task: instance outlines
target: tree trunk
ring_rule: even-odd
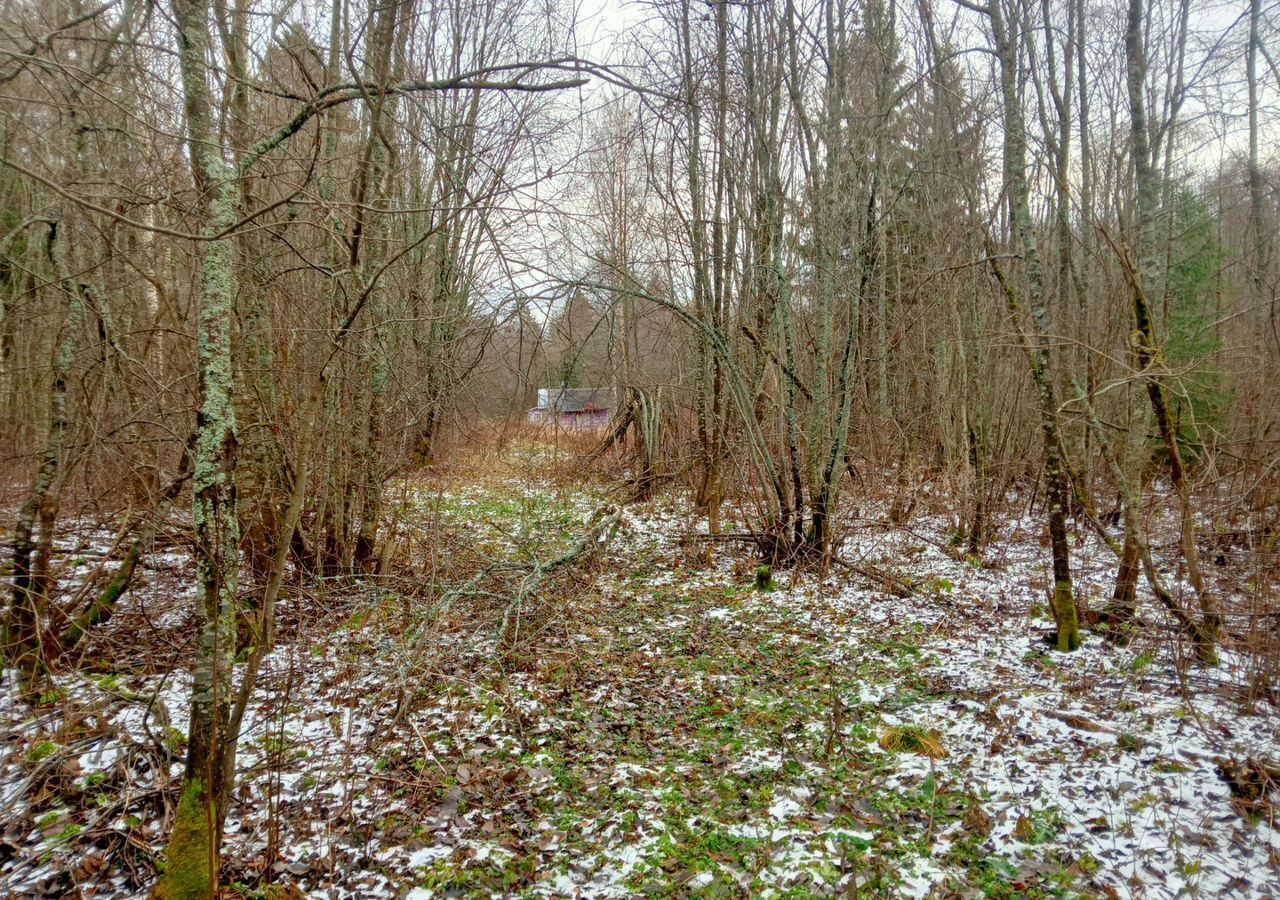
[[[1134,531],[1130,528],[1126,528],[1124,543],[1112,597],[1109,608],[1113,618],[1121,625],[1125,625],[1133,621],[1136,611],[1136,595],[1138,578],[1140,571],[1139,548]]]
[[[1250,209],[1249,224],[1253,239],[1252,285],[1256,304],[1268,304],[1272,338],[1280,351],[1280,331],[1277,326],[1276,296],[1267,297],[1267,281],[1270,259],[1272,234],[1267,228],[1263,216],[1265,184],[1259,156],[1259,84],[1257,72],[1257,60],[1262,48],[1260,33],[1261,0],[1249,0],[1249,41],[1246,62],[1246,72],[1248,88],[1248,126],[1249,138],[1248,181]]]
[[[1145,14],[1144,0],[1130,0],[1125,35],[1128,98],[1130,107],[1132,152],[1137,188],[1139,259],[1137,270],[1126,264],[1131,283],[1135,324],[1134,351],[1160,435],[1168,455],[1171,480],[1179,503],[1182,552],[1190,581],[1200,602],[1202,618],[1198,651],[1202,662],[1213,665],[1217,660],[1216,646],[1222,618],[1216,598],[1208,588],[1203,577],[1196,540],[1194,509],[1176,432],[1157,369],[1163,365],[1163,354],[1157,338],[1147,292],[1154,282],[1156,261],[1155,236],[1159,192],[1158,177],[1152,164],[1144,95],[1146,68],[1143,29]]]
[[[1049,337],[1050,328],[1043,283],[1043,268],[1034,231],[1026,172],[1026,130],[1017,85],[1019,69],[1016,46],[1004,23],[1000,0],[989,0],[988,9],[999,59],[1004,118],[1003,169],[1015,230],[1023,250],[1030,294],[1032,331],[1029,355],[1039,409],[1044,447],[1047,510],[1053,568],[1053,588],[1050,602],[1057,630],[1057,646],[1060,651],[1074,650],[1081,644],[1071,578],[1066,514],[1067,486],[1058,418],[1057,394],[1053,377]],[[1012,287],[1006,284],[1006,296],[1016,323],[1019,308]]]
[[[6,626],[6,646],[11,663],[18,671],[26,689],[33,689],[42,676],[46,665],[42,642],[43,610],[46,601],[49,561],[56,508],[56,487],[64,438],[68,425],[66,405],[67,382],[79,341],[84,303],[83,286],[72,279],[66,257],[66,234],[59,234],[65,225],[49,224],[47,252],[67,304],[67,316],[56,350],[49,396],[50,416],[48,431],[34,485],[18,516],[15,528],[13,564],[13,599]],[[32,540],[38,523],[40,527],[39,541]]]
[[[234,379],[231,337],[234,314],[236,255],[233,239],[223,238],[202,242],[198,332],[200,403],[193,479],[197,558],[196,657],[183,787],[167,850],[167,867],[154,892],[161,900],[191,900],[216,896],[221,842],[233,773],[235,747],[228,731],[237,618],[236,589],[239,549],[234,478],[237,445],[233,392]],[[173,0],[179,39],[179,61],[193,176],[202,194],[205,233],[211,236],[223,232],[236,221],[238,195],[235,171],[223,162],[205,74],[211,43],[208,0]]]

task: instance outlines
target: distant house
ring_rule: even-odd
[[[559,388],[538,389],[538,405],[528,411],[527,419],[531,424],[560,427],[569,430],[589,430],[607,427],[611,418],[612,394],[608,388]]]

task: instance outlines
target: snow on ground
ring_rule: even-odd
[[[1233,798],[1219,768],[1223,760],[1277,759],[1280,721],[1265,703],[1247,716],[1230,688],[1244,662],[1230,656],[1215,674],[1188,664],[1154,639],[1119,648],[1092,635],[1081,652],[1061,656],[1044,643],[1045,558],[1032,520],[1015,521],[983,560],[950,553],[945,521],[922,518],[897,529],[872,516],[846,541],[845,557],[912,576],[914,596],[895,598],[837,569],[827,579],[781,572],[776,592],[755,592],[746,548],[680,542],[701,527],[682,504],[664,501],[629,509],[605,559],[547,582],[518,614],[518,642],[496,630],[506,611],[500,598],[479,593],[439,610],[392,585],[333,584],[322,598],[293,592],[281,603],[289,629],[268,662],[238,759],[239,785],[228,823],[226,879],[249,896],[274,881],[315,897],[742,895],[1266,897],[1280,881],[1280,832]],[[8,675],[0,702],[0,893],[124,897],[145,892],[161,850],[181,764],[188,675],[126,645],[163,636],[181,659],[184,604],[168,579],[187,559],[170,550],[113,621],[107,655],[64,677],[35,710],[18,701]],[[411,511],[429,508],[432,523],[482,523],[460,547],[489,559],[544,559],[581,525],[598,499],[521,481],[407,489],[403,527],[409,547],[430,537]],[[1104,591],[1107,559],[1088,544],[1078,552],[1084,594]],[[908,751],[903,734],[941,743],[933,758]]]

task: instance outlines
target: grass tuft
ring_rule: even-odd
[[[886,726],[881,732],[878,743],[881,748],[889,752],[912,753],[934,759],[942,759],[949,755],[942,741],[941,734],[937,729],[926,730],[911,726]]]

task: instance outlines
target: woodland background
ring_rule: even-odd
[[[197,594],[186,768],[161,896],[197,896],[212,889],[242,723],[272,641],[282,584],[389,577],[407,562],[395,492],[405,477],[447,463],[463,447],[503,447],[528,437],[523,418],[543,386],[608,386],[618,402],[610,432],[576,444],[586,477],[609,479],[619,506],[687,492],[709,535],[747,543],[770,570],[832,570],[864,504],[885,497],[892,522],[908,522],[924,487],[947,498],[950,546],[979,559],[1024,507],[1041,523],[1055,647],[1076,650],[1083,627],[1123,638],[1152,627],[1204,666],[1246,652],[1252,697],[1273,697],[1280,668],[1280,610],[1274,594],[1280,467],[1280,139],[1279,7],[1260,0],[1200,4],[1185,0],[663,0],[604,12],[533,1],[12,0],[0,9],[0,421],[12,587],[5,616],[9,672],[30,697],[77,664],[175,515],[189,532]],[[115,518],[111,572],[71,592],[59,590],[58,528],[87,514]],[[1072,552],[1086,539],[1108,549],[1114,570],[1107,596],[1085,598],[1073,583]]]

